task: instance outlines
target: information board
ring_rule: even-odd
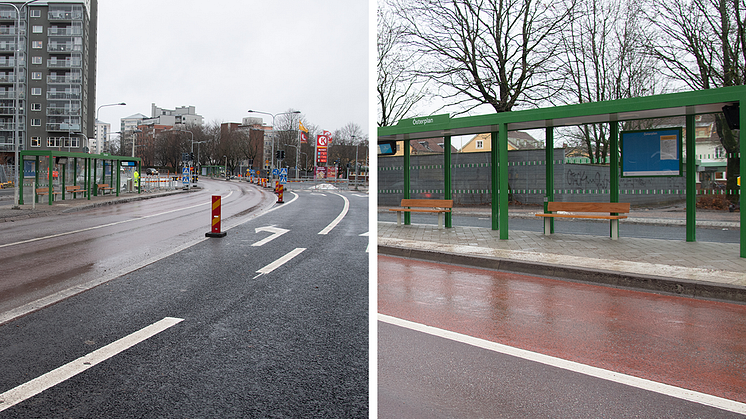
[[[621,148],[621,163],[622,177],[682,176],[682,128],[669,128],[667,129],[622,132],[620,136]]]

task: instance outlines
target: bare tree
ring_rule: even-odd
[[[552,103],[584,103],[606,101],[661,93],[663,89],[658,76],[655,59],[647,54],[644,31],[641,22],[642,14],[639,5],[633,0],[580,0],[576,5],[577,17],[563,30],[562,43],[563,56],[562,73],[566,81],[562,93],[553,98]],[[569,131],[570,137],[574,137],[585,150],[592,163],[603,163],[608,155],[609,147],[609,130],[607,124],[582,125]]]
[[[398,19],[404,24],[404,31],[410,49],[418,51],[416,60],[421,63],[416,74],[435,83],[440,89],[438,96],[455,105],[463,106],[462,114],[482,105],[489,105],[497,112],[510,111],[517,104],[532,104],[546,99],[553,94],[560,80],[555,70],[561,29],[573,19],[573,0],[391,0]]]
[[[664,0],[654,3],[650,20],[662,34],[651,39],[651,53],[663,63],[670,78],[681,82],[691,89],[706,89],[739,85],[743,85],[746,78],[746,22],[743,15],[746,5],[745,0]],[[727,191],[737,191],[736,180],[740,173],[740,132],[734,132],[727,125],[722,114],[716,114],[716,128],[722,145],[727,152]],[[738,195],[732,194],[728,197],[733,201],[738,199]]]
[[[395,20],[390,11],[386,10],[383,3],[379,3],[378,11],[377,44],[378,55],[377,70],[378,78],[377,83],[378,107],[378,126],[387,126],[392,125],[399,120],[405,118],[412,112],[415,105],[425,97],[425,83],[418,82],[412,70],[416,63],[412,58],[413,54],[405,48],[403,28],[400,23]]]

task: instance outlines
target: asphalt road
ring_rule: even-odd
[[[746,411],[746,377],[743,373],[746,357],[742,342],[746,339],[746,306],[736,304],[707,301],[442,264],[378,256],[378,308],[380,314],[378,334],[378,418],[472,417],[675,418],[743,417]]]
[[[65,213],[3,223],[0,240],[0,312],[5,312],[72,287],[111,279],[204,238],[204,233],[210,230],[211,208],[211,195],[222,195],[222,217],[226,223],[238,222],[273,205],[275,196],[245,183],[206,180],[201,182],[202,188],[194,192],[94,208],[71,213]]]
[[[686,227],[677,225],[636,224],[622,221],[620,225],[620,237],[645,238],[686,241]],[[573,219],[566,220],[555,220],[555,233],[587,235],[608,236],[609,227],[608,222],[601,222]],[[696,240],[704,242],[733,243],[740,243],[740,229],[731,229],[698,227],[696,231]],[[543,221],[538,219],[530,219],[515,217],[509,219],[509,230],[543,232]],[[476,227],[491,228],[492,224],[490,217],[463,215],[453,215],[453,225]],[[412,213],[412,223],[419,224],[437,224],[437,218],[431,214],[420,214]],[[396,214],[387,212],[378,213],[378,221],[396,222]]]
[[[86,369],[0,412],[0,418],[87,417],[368,417],[368,198],[362,194],[302,191],[285,194],[285,203],[227,230],[227,237],[206,239],[83,293],[0,326],[0,401],[0,410],[20,392],[40,385],[33,380],[69,363]],[[147,337],[127,348],[130,339],[141,338],[144,333]]]

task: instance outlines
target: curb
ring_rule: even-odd
[[[625,273],[600,269],[593,269],[553,265],[539,262],[520,261],[502,258],[458,254],[446,252],[439,252],[407,248],[396,246],[378,245],[378,254],[440,263],[457,265],[553,278],[578,282],[592,283],[639,290],[657,292],[693,298],[722,300],[741,303],[746,303],[746,286],[710,283],[648,275]]]

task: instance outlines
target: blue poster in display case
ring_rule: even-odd
[[[682,176],[682,127],[655,130],[635,131],[628,131],[620,133],[621,153],[621,165],[622,177]]]
[[[35,161],[31,160],[23,160],[23,174],[24,178],[34,178],[35,176]]]

